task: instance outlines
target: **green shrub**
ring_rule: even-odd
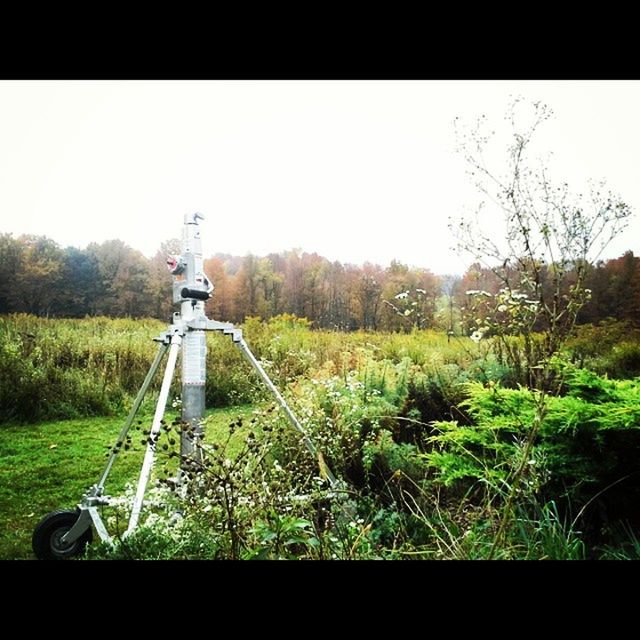
[[[637,461],[640,457],[640,381],[608,380],[588,371],[564,365],[565,394],[548,398],[548,408],[526,468],[520,502],[530,499],[535,503],[555,503],[568,514],[575,515],[583,509],[583,526],[592,533],[603,527],[602,513],[607,511],[606,522],[634,518],[636,512],[632,498],[640,491],[640,480],[637,473]],[[500,486],[507,486],[535,412],[534,393],[526,389],[504,389],[497,385],[486,386],[472,382],[468,386],[469,398],[461,404],[471,418],[471,423],[463,425],[451,420],[433,423],[435,434],[429,440],[432,450],[423,454],[434,473],[434,482],[445,487],[462,486],[467,492],[471,486],[484,487],[479,500],[501,495]],[[590,502],[598,496],[598,509]]]
[[[621,379],[640,376],[640,342],[621,342],[613,347],[610,354],[600,366],[601,371],[609,376]]]
[[[587,367],[600,374],[622,379],[640,375],[640,330],[627,322],[609,320],[596,325],[582,325],[577,328],[576,336],[568,342],[568,352],[572,362],[579,367]]]

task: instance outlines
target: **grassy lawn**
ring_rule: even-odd
[[[114,442],[126,416],[79,419],[41,423],[30,425],[0,425],[0,559],[19,559],[32,558],[31,535],[38,521],[53,510],[74,508],[87,488],[97,482],[106,460],[105,455]],[[153,414],[149,412],[139,417],[143,424],[132,430],[134,447],[128,451],[122,451],[113,468],[106,485],[106,494],[117,496],[128,483],[136,483],[144,453],[139,427],[149,429]],[[206,441],[219,441],[226,435],[228,424],[240,416],[249,418],[256,407],[252,404],[210,411],[206,432]],[[246,426],[235,433],[229,450],[239,447],[240,441],[248,430]],[[156,460],[160,465],[167,461],[167,453],[159,449]],[[176,417],[167,412],[167,422]]]

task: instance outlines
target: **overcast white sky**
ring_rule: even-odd
[[[0,232],[44,234],[63,245],[85,247],[89,242],[117,238],[151,256],[163,240],[180,236],[183,213],[202,211],[204,253],[260,254],[298,248],[344,262],[388,264],[393,258],[440,273],[461,272],[469,261],[455,256],[447,220],[478,200],[465,177],[463,162],[454,152],[453,120],[456,115],[470,119],[483,112],[500,124],[511,93],[546,102],[556,111],[544,140],[554,152],[557,175],[581,188],[588,177],[603,178],[639,212],[640,206],[640,81],[413,81],[212,81],[200,82],[86,81],[0,82]],[[630,248],[640,255],[640,216],[636,218],[605,255],[615,256]]]

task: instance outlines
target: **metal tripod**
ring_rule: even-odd
[[[168,351],[168,356],[134,499],[133,506],[125,536],[136,530],[141,515],[145,493],[154,463],[156,446],[179,354],[182,350],[182,420],[191,424],[193,433],[200,434],[204,408],[204,397],[206,377],[206,331],[220,332],[230,338],[266,385],[294,428],[301,433],[304,445],[318,461],[321,473],[328,481],[333,489],[339,489],[339,483],[325,462],[321,454],[244,340],[241,330],[228,323],[209,320],[204,313],[204,302],[210,297],[213,286],[203,272],[198,220],[203,217],[199,213],[186,215],[181,256],[169,256],[167,262],[170,272],[174,275],[173,294],[174,303],[181,303],[181,312],[174,313],[171,325],[153,340],[159,343],[158,350],[121,430],[98,482],[85,493],[76,512],[64,511],[51,513],[41,521],[34,532],[33,548],[39,558],[59,558],[75,555],[91,533],[91,524],[104,542],[112,541],[98,510],[97,506],[110,504],[110,498],[104,495],[105,483],[125,441],[150,385],[159,368],[164,356]],[[183,432],[181,440],[181,458],[200,455],[191,438]]]

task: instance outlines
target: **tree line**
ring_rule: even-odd
[[[640,258],[635,256],[632,251],[627,251],[620,257],[607,260],[600,260],[595,264],[585,264],[581,265],[584,270],[584,293],[587,301],[578,313],[577,322],[581,324],[590,323],[596,324],[609,318],[628,322],[640,327]],[[514,291],[518,289],[518,280],[523,275],[515,268],[504,267],[500,278],[493,269],[476,263],[470,266],[461,279],[457,282],[452,295],[455,308],[459,310],[462,329],[465,333],[473,331],[478,317],[482,320],[483,314],[495,313],[496,309],[492,309],[493,300],[499,301],[499,292],[504,286],[505,277],[510,281]],[[554,265],[548,265],[540,268],[542,291],[552,292],[553,286]],[[577,265],[570,269],[559,293],[562,300],[569,300],[570,290],[576,280],[575,274]],[[471,295],[467,292],[479,294],[485,292],[491,295],[485,298],[481,295]],[[478,305],[478,299],[485,302]]]
[[[207,305],[208,316],[239,323],[249,316],[259,316],[266,319],[285,313],[308,318],[315,327],[339,330],[371,330],[404,331],[416,328],[436,328],[466,333],[473,329],[465,321],[469,301],[468,290],[483,290],[493,294],[498,292],[500,283],[489,268],[474,264],[462,276],[436,275],[427,269],[410,267],[395,260],[387,268],[374,264],[353,265],[329,260],[317,254],[292,250],[260,257],[251,255],[242,257],[218,254],[205,260],[205,270],[215,285],[214,295]],[[54,317],[114,316],[151,317],[168,320],[174,308],[171,302],[171,277],[166,267],[166,254],[179,252],[179,240],[165,241],[151,259],[119,240],[92,243],[85,249],[61,246],[45,236],[0,234],[0,313],[22,312]],[[596,323],[608,317],[640,323],[640,260],[629,251],[620,257],[588,266],[587,286],[591,291],[591,298],[582,311],[579,321]]]

